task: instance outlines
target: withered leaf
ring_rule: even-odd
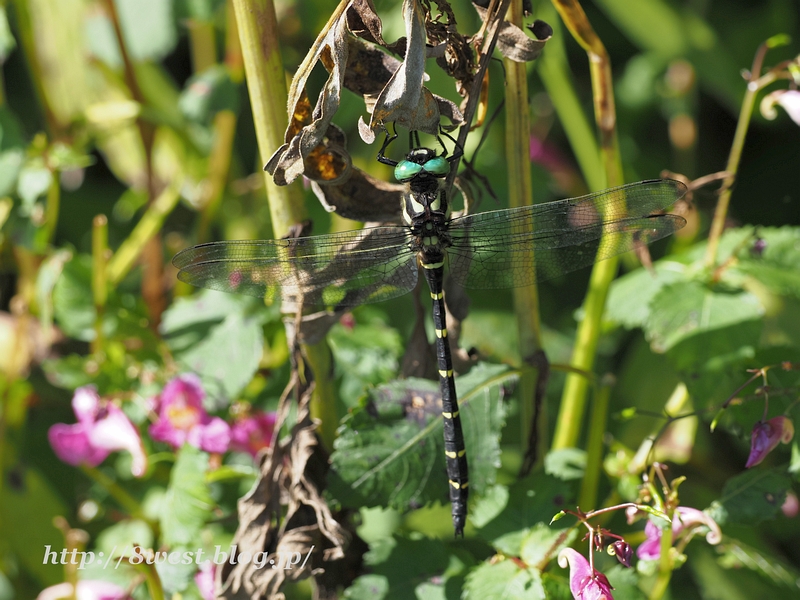
[[[325,561],[340,559],[350,536],[332,515],[322,495],[328,463],[326,454],[320,447],[315,433],[316,425],[311,421],[308,407],[312,389],[312,384],[302,394],[297,410],[297,421],[288,439],[275,444],[262,458],[260,475],[254,487],[238,504],[239,526],[233,540],[233,556],[217,570],[218,597],[230,600],[284,599],[281,587],[288,581],[294,581],[319,574],[320,565],[326,568]],[[256,562],[236,559],[248,553],[251,558],[263,552],[276,561],[291,561],[292,568],[259,567]],[[288,389],[282,402],[279,421],[283,421],[289,412]],[[313,558],[300,568],[300,560],[293,560],[296,556]],[[290,389],[299,384],[296,376],[290,384]]]
[[[531,30],[538,39],[531,38],[520,28],[504,20],[500,25],[500,29],[497,44],[497,48],[503,56],[516,62],[526,62],[534,60],[539,57],[546,43],[552,36],[552,28],[543,21],[536,21]],[[486,21],[488,14],[487,10],[473,3],[474,8],[478,13],[482,21]]]

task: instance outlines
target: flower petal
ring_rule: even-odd
[[[754,426],[751,435],[751,450],[745,467],[749,468],[760,464],[769,453],[781,442],[788,443],[793,438],[794,432],[794,427],[792,421],[784,416],[777,416],[765,422],[761,421],[757,422]]]
[[[110,451],[103,448],[98,448],[92,445],[88,431],[89,426],[83,423],[69,424],[57,423],[50,427],[48,434],[48,439],[52,448],[60,460],[68,464],[76,466],[83,464],[87,464],[93,467],[99,465],[109,455]]]
[[[565,548],[558,554],[558,564],[563,568],[570,567],[570,590],[575,600],[613,600],[611,593],[611,586],[604,574],[597,571],[593,571],[587,559],[572,548]]]
[[[94,422],[96,419],[101,407],[101,399],[95,386],[87,385],[76,389],[72,399],[72,404],[73,410],[79,422],[83,423]]]
[[[210,561],[201,562],[200,568],[194,576],[194,580],[197,587],[203,600],[215,600],[215,583],[216,565]]]
[[[142,477],[146,471],[148,462],[139,432],[122,410],[109,402],[105,416],[97,420],[89,431],[89,439],[93,446],[111,451],[127,450],[132,456],[132,473],[137,477]]]
[[[230,444],[231,436],[231,430],[229,425],[225,421],[218,417],[214,417],[206,424],[196,426],[189,431],[187,439],[188,443],[199,448],[204,451],[214,453],[223,453],[227,451]]]
[[[82,580],[77,583],[74,596],[78,600],[125,600],[130,597],[123,589],[115,584],[109,582],[98,580]],[[73,586],[69,583],[61,583],[44,589],[37,597],[37,600],[62,600],[73,597]]]

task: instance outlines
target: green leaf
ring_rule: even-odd
[[[328,335],[328,339],[338,375],[342,377],[340,396],[348,407],[353,406],[355,402],[363,393],[366,386],[379,384],[390,380],[396,376],[399,366],[399,358],[403,351],[403,344],[399,332],[381,320],[373,319],[366,323],[361,322],[361,310],[356,315],[357,321],[352,329],[337,324],[332,327]]]
[[[5,4],[0,7],[0,65],[2,65],[16,46],[16,42],[10,30]]]
[[[95,336],[94,326],[97,313],[95,309],[91,291],[92,269],[92,260],[90,256],[81,254],[76,256],[63,266],[63,270],[53,289],[52,299],[54,315],[61,328],[67,336],[84,341],[91,341]]]
[[[24,214],[29,214],[38,198],[46,194],[52,182],[53,178],[51,171],[46,167],[39,165],[30,165],[22,167],[19,173],[17,185],[17,193],[23,202],[23,207],[27,212]]]
[[[725,329],[761,319],[764,311],[756,296],[748,292],[718,288],[712,289],[697,281],[686,281],[666,286],[656,294],[652,301],[650,317],[645,324],[645,334],[656,352],[666,352],[680,342],[702,333]]]
[[[225,66],[216,65],[189,79],[184,90],[181,94],[178,104],[184,116],[192,121],[209,124],[217,112],[224,110],[238,113],[240,102],[239,87],[231,81],[229,71]]]
[[[606,305],[606,318],[618,323],[628,328],[643,327],[651,317],[651,302],[663,288],[686,278],[686,265],[673,261],[665,260],[656,262],[653,266],[654,273],[644,269],[637,269],[619,278],[612,283]]]
[[[435,500],[444,501],[447,497],[447,481],[444,457],[440,393],[438,385],[430,381],[414,378],[390,383],[372,390],[361,406],[353,410],[341,426],[331,459],[334,473],[329,482],[331,491],[341,501],[350,506],[389,506],[404,510]],[[517,375],[501,365],[477,365],[469,374],[456,380],[470,471],[470,489],[480,494],[492,483],[499,464],[499,435],[504,423],[505,407],[502,401],[503,386]]]
[[[198,546],[200,533],[203,527],[210,518],[215,505],[210,495],[205,479],[206,471],[208,467],[208,454],[186,443],[179,451],[176,462],[173,467],[160,521],[163,543],[169,545]]]
[[[237,397],[251,380],[258,368],[263,350],[263,330],[261,325],[270,314],[277,315],[277,309],[264,309],[262,304],[255,298],[209,291],[204,291],[194,296],[178,300],[164,313],[161,330],[175,357],[209,383],[214,382],[220,387],[220,391],[229,399]]]
[[[787,491],[791,489],[791,481],[784,468],[762,469],[756,467],[746,471],[726,482],[720,498],[712,503],[707,511],[718,524],[739,523],[751,525],[777,516],[786,497]]]
[[[636,568],[625,568],[618,564],[603,572],[605,573],[614,589],[613,594],[614,600],[646,600],[647,596],[638,588],[639,578]]]
[[[468,574],[464,591],[466,597],[475,598],[501,598],[511,600],[543,600],[547,597],[541,580],[541,574],[533,568],[521,569],[517,564],[510,560],[504,560],[495,563],[485,562]]]
[[[759,254],[751,251],[751,245],[737,253],[737,260],[733,265],[729,273],[724,274],[726,280],[731,280],[738,273],[757,280],[773,293],[800,297],[800,271],[796,268],[800,261],[800,228],[787,226],[779,228],[760,228],[756,231],[765,244],[763,252]],[[739,233],[738,238],[743,234]]]
[[[544,524],[553,531],[561,531],[573,523],[568,519],[562,519],[556,524],[550,525],[553,516],[563,509],[574,506],[574,493],[571,485],[552,476],[539,473],[516,482],[508,488],[501,486],[495,486],[473,504],[471,511],[471,520],[478,530],[480,537],[486,540],[499,550],[514,556],[519,556],[533,530],[540,524]]]
[[[0,153],[0,196],[5,196],[9,194],[16,188],[18,180],[18,176],[23,163],[25,155],[23,149],[14,148]]]
[[[545,472],[566,481],[570,480],[583,478],[585,471],[587,459],[586,451],[576,448],[562,448],[548,453],[545,457],[544,462]]]
[[[420,597],[420,586],[426,586],[425,594],[429,596],[433,591],[426,585],[433,576],[440,576],[445,572],[452,560],[443,544],[435,540],[424,538],[414,540],[402,537],[392,537],[373,543],[364,558],[371,574],[358,578],[345,594],[346,598],[407,598],[411,600]]]
[[[65,506],[57,493],[39,471],[19,466],[5,473],[5,480],[0,489],[0,506],[2,506],[2,521],[0,521],[0,533],[5,545],[17,558],[26,571],[43,586],[53,585],[62,581],[62,568],[53,566],[52,554],[45,565],[45,553],[54,552],[60,557],[63,546],[63,536],[53,524],[54,517],[68,515],[72,512]]]
[[[745,568],[755,572],[775,584],[780,584],[796,591],[800,585],[800,570],[786,563],[776,555],[762,551],[737,540],[728,538],[715,548],[719,555],[718,562],[725,569],[740,569]]]

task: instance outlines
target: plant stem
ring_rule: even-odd
[[[509,206],[513,208],[531,204],[533,199],[533,189],[530,166],[530,124],[526,64],[504,59],[506,79],[505,93],[506,111],[506,153],[509,196]],[[523,363],[530,361],[541,348],[541,324],[539,310],[538,287],[534,285],[513,289],[514,306],[518,324],[520,353]],[[535,408],[535,390],[536,384],[534,374],[530,369],[525,369],[521,376],[521,395],[522,401],[520,422],[522,440],[532,439],[529,430]],[[522,27],[522,1],[514,1],[508,11],[509,21],[518,26]],[[532,247],[526,260],[526,264],[535,264]]]
[[[149,522],[144,516],[141,505],[111,478],[106,475],[98,468],[85,465],[81,465],[80,469],[90,478],[107,491],[112,498],[125,510],[129,513],[132,517],[142,519]]]
[[[587,464],[580,491],[578,504],[584,511],[597,505],[598,487],[602,468],[603,446],[603,439],[606,429],[608,410],[610,399],[611,385],[613,378],[607,378],[596,388],[590,421],[590,428],[587,443]]]
[[[108,284],[107,280],[108,240],[108,223],[105,215],[96,215],[93,221],[92,238],[92,293],[96,313],[95,320],[95,338],[91,344],[92,353],[97,353],[103,349],[103,323],[104,311],[107,299]]]
[[[747,85],[726,167],[726,176],[723,182],[710,229],[705,258],[705,263],[708,268],[713,268],[715,264],[719,240],[723,232],[731,195],[732,186],[735,180],[747,132],[751,119],[757,93],[760,89],[757,79],[760,73],[765,55],[770,46],[768,42],[764,42],[759,48],[756,53]]]
[[[107,280],[109,285],[116,286],[127,274],[137,258],[143,251],[146,245],[159,231],[169,213],[173,210],[179,199],[180,182],[173,182],[172,186],[167,187],[150,205],[127,239],[121,244],[117,251],[108,262]]]
[[[616,120],[610,63],[606,50],[594,31],[579,3],[575,0],[554,0],[554,5],[572,34],[588,54],[593,91],[595,119],[600,135],[600,155],[606,180],[604,185],[620,185],[623,179],[616,132]],[[618,261],[614,258],[596,263],[593,270],[584,306],[584,318],[579,326],[571,362],[572,367],[591,372],[600,333],[600,324],[609,287],[615,275]],[[569,373],[565,385],[552,448],[573,447],[577,445],[585,410],[588,383],[586,379]]]
[[[245,72],[253,115],[261,161],[265,164],[274,151],[282,145],[287,121],[285,110],[287,103],[286,79],[281,57],[276,17],[272,0],[233,0],[233,4],[244,62]],[[303,221],[305,214],[300,185],[277,186],[269,174],[263,173],[272,220],[273,236],[277,238],[286,236],[292,226]]]

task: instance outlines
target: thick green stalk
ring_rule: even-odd
[[[533,200],[533,188],[530,167],[530,124],[526,64],[504,59],[506,82],[505,88],[506,120],[506,157],[510,208],[530,205]],[[538,286],[514,288],[513,294],[518,326],[520,355],[524,363],[530,361],[541,348],[541,326],[539,309]],[[536,381],[533,373],[526,368],[521,378],[522,412],[521,416],[522,440],[531,439],[529,428],[535,408]],[[518,26],[522,26],[522,1],[513,1],[509,9],[508,20]],[[531,247],[528,263],[533,264],[533,251]]]
[[[283,138],[287,123],[286,107],[287,101],[286,79],[281,57],[276,17],[272,0],[232,0],[241,47],[261,161],[264,165],[275,150],[283,144]],[[271,214],[274,238],[287,236],[291,227],[306,218],[300,189],[297,185],[277,186],[269,174],[264,173],[265,185]]]
[[[606,430],[607,419],[611,388],[611,381],[606,380],[596,387],[590,420],[590,426],[586,448],[587,454],[587,464],[580,491],[578,505],[582,510],[587,511],[597,506],[598,489],[602,467],[602,461],[604,450],[604,437]]]
[[[613,93],[613,83],[609,58],[601,41],[592,28],[579,3],[575,0],[553,0],[554,5],[573,36],[586,51],[589,59],[594,101],[594,111],[600,139],[600,156],[606,181],[603,185],[619,186],[623,180],[616,131],[616,118]],[[584,307],[584,319],[579,325],[571,363],[573,367],[585,371],[592,371],[600,330],[600,324],[609,287],[616,273],[617,259],[609,259],[596,264],[593,270]],[[577,445],[584,414],[589,382],[583,377],[574,373],[569,373],[565,385],[552,448],[572,447]]]
[[[590,189],[597,190],[602,189],[606,179],[604,175],[596,138],[592,127],[583,109],[571,77],[559,19],[554,8],[550,5],[542,5],[539,16],[553,26],[554,33],[541,56],[535,63],[538,74],[548,94],[552,100],[554,109],[564,130],[582,173]]]
[[[280,52],[278,27],[272,0],[232,0],[239,36],[246,77],[262,163],[266,163],[275,150],[283,144],[283,137],[288,121],[285,109],[288,100],[285,75]],[[323,440],[333,441],[338,420],[330,412],[335,405],[335,396],[330,375],[330,350],[324,341],[312,347],[304,347],[303,352],[314,375],[315,385],[311,402],[311,414],[325,416],[319,431]],[[300,185],[277,186],[268,174],[264,173],[266,191],[271,213],[274,237],[284,237],[289,233],[290,227],[304,221],[305,215]]]

